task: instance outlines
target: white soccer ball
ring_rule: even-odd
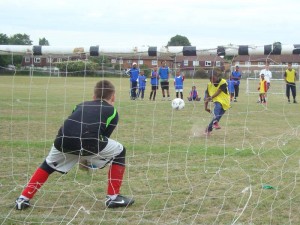
[[[179,98],[176,98],[172,100],[171,105],[174,110],[180,110],[184,108],[185,107],[185,103],[183,99]]]

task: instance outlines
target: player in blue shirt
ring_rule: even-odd
[[[236,66],[236,67],[235,71],[233,71],[230,77],[230,80],[233,81],[234,89],[234,102],[238,102],[237,101],[236,97],[237,98],[239,94],[239,88],[241,76],[241,72],[239,70],[239,66]]]
[[[161,63],[162,65],[159,69],[159,77],[161,85],[162,90],[163,100],[167,99],[165,98],[165,91],[166,89],[168,100],[172,100],[170,99],[169,88],[169,78],[170,70],[168,66],[166,65],[166,61],[162,61]]]
[[[147,80],[143,70],[142,71],[141,69],[140,74],[138,78],[138,91],[137,98],[141,97],[141,100],[145,99],[144,98],[144,94],[146,86],[146,82]]]
[[[174,83],[176,94],[176,98],[178,98],[179,97],[179,93],[180,93],[180,98],[183,99],[183,89],[184,75],[182,75],[180,71],[179,69],[176,73],[176,77],[174,79]]]
[[[137,99],[136,98],[137,82],[139,74],[139,69],[137,67],[137,63],[135,62],[133,62],[132,67],[129,71],[131,85],[130,89],[131,87],[131,99],[133,100]]]
[[[201,99],[201,97],[199,97],[198,92],[196,88],[196,86],[192,86],[192,91],[191,89],[190,94],[188,98],[188,101],[200,101]]]
[[[151,74],[151,91],[149,99],[150,100],[151,100],[153,95],[153,101],[155,101],[156,94],[156,90],[158,89],[159,76],[157,72],[157,70],[158,69],[154,68]]]

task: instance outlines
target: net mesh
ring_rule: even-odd
[[[82,61],[83,68],[76,70],[71,62],[65,64],[64,70],[56,68],[54,63],[48,68],[41,69],[31,68],[5,68],[1,75],[0,115],[1,133],[0,180],[1,184],[0,205],[0,224],[7,224],[210,224],[298,224],[300,220],[298,215],[299,207],[299,187],[298,183],[299,171],[299,105],[288,103],[284,94],[284,83],[279,79],[277,92],[282,95],[268,95],[268,105],[255,103],[259,94],[246,95],[247,85],[247,76],[243,76],[240,86],[240,95],[220,121],[221,130],[213,130],[211,137],[202,134],[213,116],[204,111],[203,96],[209,79],[201,79],[195,76],[200,66],[196,63],[186,73],[184,84],[185,109],[178,111],[172,110],[171,101],[162,101],[161,89],[157,91],[156,101],[149,101],[151,86],[148,78],[144,100],[129,100],[130,81],[121,63],[128,60],[123,55],[113,56],[120,68],[110,69],[106,60],[109,54],[96,59],[91,57]],[[129,207],[112,210],[104,206],[107,184],[107,169],[83,171],[76,166],[66,175],[54,172],[31,201],[31,207],[23,211],[15,211],[14,201],[18,197],[35,170],[43,161],[48,153],[58,129],[71,112],[74,106],[80,102],[92,99],[94,84],[101,79],[110,79],[117,89],[116,105],[121,121],[112,136],[127,148],[126,162],[127,166],[121,190],[122,194],[134,197],[136,203]],[[194,84],[202,98],[200,102],[189,102],[186,97]],[[171,99],[176,97],[173,82],[175,68],[171,68],[172,72],[170,87]],[[99,63],[97,71],[91,73],[90,60]],[[140,69],[142,57],[131,55],[132,60],[138,60]],[[159,62],[166,58],[156,57],[157,64],[151,68],[159,67]],[[175,57],[176,62],[181,62],[181,58]],[[246,72],[243,67],[240,72]]]

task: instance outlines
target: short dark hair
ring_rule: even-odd
[[[94,89],[94,94],[96,98],[96,99],[100,99],[109,100],[115,92],[115,88],[113,84],[110,81],[106,80],[102,80],[98,82],[97,82]]]

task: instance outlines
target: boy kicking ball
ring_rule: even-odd
[[[214,102],[214,114],[213,118],[206,129],[205,130],[205,135],[210,135],[213,129],[221,129],[219,122],[222,117],[226,111],[226,110],[230,108],[230,95],[228,91],[228,86],[226,80],[221,78],[221,74],[217,74],[217,72],[216,71],[212,71],[212,73],[210,77],[210,82],[208,83],[205,95],[205,103],[204,105],[207,112],[211,113],[211,111],[208,107],[208,103],[211,101]]]

